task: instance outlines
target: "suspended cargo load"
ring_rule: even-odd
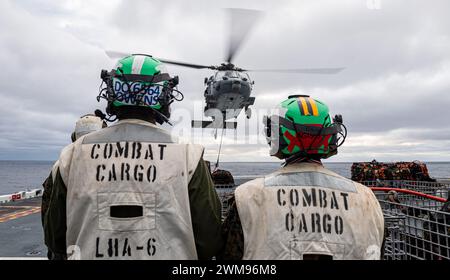
[[[364,181],[387,180],[399,180],[418,181],[435,182],[436,180],[430,177],[428,171],[426,164],[418,161],[408,162],[382,163],[375,160],[371,162],[361,162],[353,163],[351,170],[351,179],[360,182]]]
[[[214,184],[215,182],[216,187],[219,186],[235,187],[234,186],[234,179],[230,171],[218,169],[211,174]]]

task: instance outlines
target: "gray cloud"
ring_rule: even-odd
[[[205,64],[217,64],[222,62],[227,41],[227,23],[223,7],[257,8],[266,12],[236,57],[236,65],[248,68],[347,67],[344,71],[336,75],[307,75],[252,73],[252,77],[256,82],[254,94],[257,98],[254,110],[257,114],[274,106],[290,93],[307,93],[327,103],[333,113],[341,113],[349,130],[348,140],[334,160],[344,161],[380,159],[391,160],[419,159],[424,160],[450,160],[448,118],[450,79],[450,19],[447,15],[450,5],[447,1],[381,1],[381,10],[368,9],[366,0],[332,1],[288,1],[281,5],[274,1],[233,1],[225,3],[218,1],[119,1],[35,1],[22,0],[18,1],[3,1],[0,5],[0,62],[4,67],[0,82],[0,96],[2,103],[0,114],[0,159],[54,159],[62,147],[68,143],[75,121],[80,116],[106,104],[94,101],[100,82],[99,75],[101,68],[111,68],[115,62],[104,56],[103,49],[148,53],[165,58]],[[180,88],[186,96],[184,102],[173,105],[173,110],[180,109],[192,113],[194,106],[203,99],[203,78],[213,73],[205,70],[198,71],[169,66],[170,72],[180,76]],[[263,141],[250,144],[245,142],[234,143],[230,134],[225,140],[223,160],[231,161],[272,160]],[[207,148],[207,158],[214,159],[219,142],[210,136],[201,141]],[[261,137],[260,132],[252,131],[249,138]],[[239,131],[238,138],[245,141],[243,132]],[[238,120],[243,124],[245,117],[241,115]]]

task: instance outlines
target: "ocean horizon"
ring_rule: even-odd
[[[13,193],[26,190],[41,188],[43,182],[49,175],[54,161],[46,160],[0,160],[0,195]],[[218,168],[227,170],[231,172],[233,176],[266,175],[278,169],[281,165],[283,161],[275,162],[221,162]],[[444,161],[430,161],[426,163],[431,177],[439,179],[450,178],[450,162]],[[353,162],[332,162],[324,161],[324,166],[337,173],[347,178],[351,178],[351,166]],[[215,162],[211,162],[211,165],[214,166]]]

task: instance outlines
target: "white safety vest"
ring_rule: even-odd
[[[57,176],[57,172],[59,169],[59,158],[53,165],[52,167],[51,174],[53,184],[54,184]],[[73,147],[74,143],[72,143],[63,148],[63,149],[61,152],[61,154],[65,154],[69,153],[70,154]]]
[[[203,154],[203,148],[199,145],[181,144],[166,131],[144,121],[132,119],[120,121],[114,125],[82,137],[62,151],[59,161],[60,172],[67,189],[67,234],[68,258],[73,259],[197,259],[197,255],[193,233],[188,192],[188,185]]]
[[[384,230],[384,220],[381,208],[376,198],[370,189],[360,184],[347,179],[328,170],[318,164],[310,163],[298,163],[287,166],[268,176],[245,183],[236,189],[235,193],[236,203],[244,235],[244,259],[276,259],[287,260],[302,259],[306,255],[326,255],[338,260],[345,259],[380,259],[380,250],[382,245]]]

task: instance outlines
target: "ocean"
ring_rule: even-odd
[[[13,193],[30,189],[34,189],[42,187],[42,183],[50,173],[53,162],[49,161],[0,161],[0,195]],[[254,175],[261,175],[270,173],[279,168],[281,163],[271,162],[222,162],[219,167],[229,171],[235,176]],[[427,166],[431,177],[436,178],[450,178],[450,162],[428,162]],[[352,163],[333,163],[325,162],[324,165],[328,168],[341,175],[348,178],[351,176],[350,169]]]

